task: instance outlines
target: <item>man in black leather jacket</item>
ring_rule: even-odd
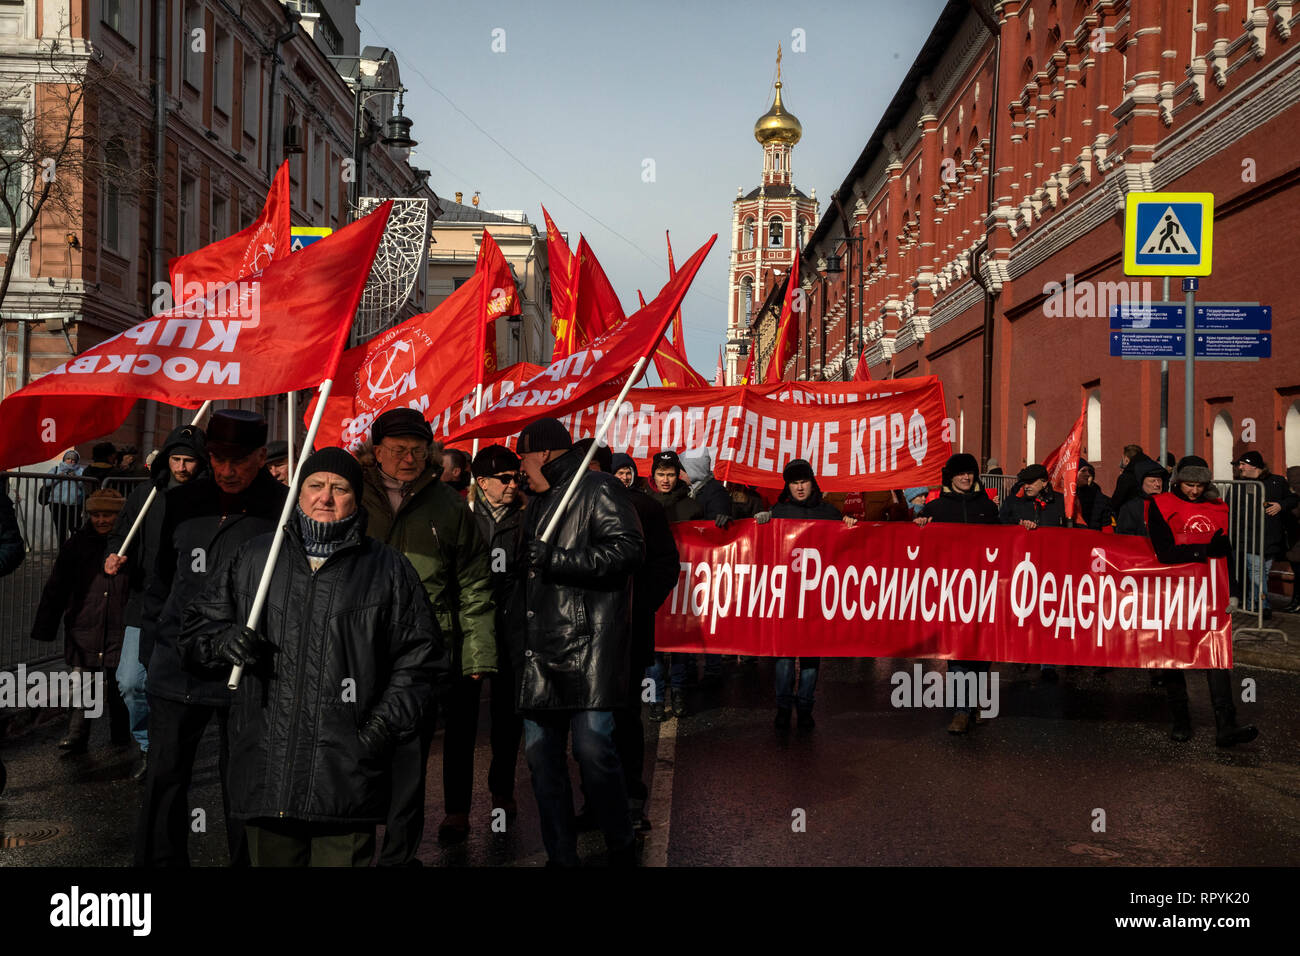
[[[387,782],[393,744],[414,736],[424,713],[432,706],[434,681],[448,669],[448,655],[417,572],[403,554],[365,535],[366,513],[358,505],[363,469],[343,448],[325,448],[306,458],[294,516],[289,519],[270,584],[269,599],[254,631],[245,625],[275,537],[269,533],[249,541],[213,585],[186,608],[180,644],[188,666],[225,678],[234,664],[246,668],[231,706],[230,814],[245,823],[253,866],[367,866],[374,853],[375,825],[385,821],[389,804]]]
[[[583,455],[572,449],[572,438],[558,419],[539,419],[522,430],[517,448],[531,494],[526,523],[530,569],[525,583],[526,622],[519,707],[525,718],[524,740],[550,866],[578,865],[577,836],[566,751],[569,732],[573,732],[573,753],[580,766],[589,806],[605,835],[611,865],[634,865],[635,847],[621,763],[614,740],[614,710],[628,706],[632,644],[632,576],[644,560],[644,541],[638,519],[620,481],[610,475],[580,469]],[[576,488],[549,541],[541,540],[571,482]]]

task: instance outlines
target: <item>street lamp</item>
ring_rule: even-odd
[[[354,80],[353,153],[355,168],[350,198],[351,212],[355,216],[364,187],[364,178],[366,165],[363,150],[367,150],[378,141],[386,146],[409,150],[419,144],[409,136],[413,121],[403,115],[404,107],[403,98],[405,87],[391,88],[365,85],[364,78],[360,73]],[[376,139],[368,114],[362,112],[366,101],[374,95],[397,94],[397,112],[386,121],[386,133],[382,138]],[[361,127],[364,121],[366,128],[364,134]]]

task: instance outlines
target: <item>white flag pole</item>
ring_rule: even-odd
[[[590,445],[578,471],[570,482],[556,510],[550,519],[541,537],[541,542],[549,544],[555,532],[559,522],[577,490],[578,484],[587,471],[597,449],[601,444],[621,406],[632,386],[641,375],[647,364],[649,356],[644,354],[638,360],[615,402],[611,405],[607,414]]]
[[[149,495],[133,523],[117,553],[118,557],[125,557],[127,551],[151,507],[158,495],[158,487],[154,484]],[[211,405],[211,400],[207,400],[201,405],[192,418],[190,424],[196,426],[209,409]]]
[[[475,416],[481,415],[482,409],[483,386],[481,380],[476,384],[475,395]],[[474,437],[472,445],[471,459],[477,456],[479,449],[479,437]]]
[[[300,482],[299,472],[305,461],[305,456],[301,456],[292,474],[289,491],[280,515],[268,558],[246,624],[249,629],[256,629],[268,594],[274,569],[281,549],[284,536],[284,529],[297,502],[294,493]],[[304,450],[312,446],[332,387],[332,379],[325,379],[319,387],[315,412],[302,446]],[[233,691],[238,688],[243,668],[237,665],[233,668],[226,687]]]
[[[288,411],[287,450],[287,463],[288,474],[293,475],[295,467],[295,457],[294,436],[296,429],[296,392],[292,391],[288,393],[287,407]]]

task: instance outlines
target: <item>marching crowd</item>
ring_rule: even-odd
[[[200,740],[215,719],[230,861],[239,866],[415,864],[425,827],[427,761],[442,716],[444,815],[436,834],[443,846],[467,840],[481,696],[490,689],[491,805],[512,820],[517,811],[515,768],[523,746],[549,865],[576,865],[579,829],[601,829],[612,865],[635,864],[638,834],[646,830],[642,681],[653,682],[650,721],[687,717],[686,691],[703,665],[702,686],[722,680],[722,656],[655,652],[654,615],[676,585],[680,563],[670,524],[684,521],[875,520],[1090,528],[1149,537],[1162,563],[1229,557],[1228,513],[1204,460],[1190,455],[1167,469],[1129,445],[1113,495],[1101,492],[1092,465],[1080,463],[1075,521],[1040,463],[1026,466],[998,505],[972,455],[954,454],[943,468],[941,488],[849,497],[838,507],[825,496],[808,461],[792,461],[775,502],[754,488],[723,486],[705,449],[659,451],[645,477],[630,456],[573,440],[561,421],[543,418],[522,429],[515,450],[492,444],[473,455],[440,447],[419,411],[391,409],[373,422],[371,444],[360,459],[337,447],[315,451],[301,464],[299,485],[290,487],[285,443],[267,444],[267,423],[255,412],[216,411],[205,430],[189,425],[173,430],[128,498],[106,487],[77,500],[42,502],[61,509],[60,552],[36,613],[33,636],[54,641],[62,617],[68,665],[115,676],[119,693],[107,695],[112,740],[139,744],[142,798],[135,838],[137,866],[188,866],[189,791]],[[1243,478],[1260,482],[1265,503],[1263,561],[1247,562],[1246,588],[1233,578],[1232,591],[1245,602],[1278,559],[1300,563],[1300,468],[1287,479],[1269,473],[1258,451],[1234,461]],[[775,729],[811,731],[819,659],[775,660]],[[1219,746],[1249,742],[1258,731],[1236,723],[1228,670],[1207,672]],[[1192,737],[1184,672],[1152,672],[1167,691],[1175,741]],[[255,627],[247,627],[287,498],[293,503]],[[11,569],[15,532],[8,497],[0,494],[0,573]],[[85,751],[91,723],[74,711],[62,748]],[[105,442],[93,454],[102,473],[135,468]],[[947,731],[965,735],[978,720],[973,704],[954,713]],[[570,750],[580,769],[583,808],[576,813],[568,763]],[[949,661],[950,672],[987,672],[989,661]],[[54,470],[70,475],[81,467],[73,450]],[[126,535],[152,496],[148,513],[122,555]],[[235,665],[244,673],[236,691],[226,686]]]

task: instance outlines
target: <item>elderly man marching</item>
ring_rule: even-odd
[[[179,643],[190,667],[223,671],[235,664],[247,669],[233,700],[231,716],[230,813],[245,823],[253,866],[366,866],[374,853],[374,827],[387,818],[390,767],[394,745],[415,736],[424,713],[432,706],[435,677],[448,666],[442,640],[415,569],[402,554],[366,535],[366,513],[356,503],[363,476],[360,465],[343,449],[325,447],[304,461],[295,514],[285,527],[282,551],[276,556],[268,601],[255,631],[245,625],[273,543],[271,533],[252,540],[205,593],[187,607]]]
[[[412,408],[397,408],[380,415],[371,426],[375,464],[364,468],[362,502],[369,516],[369,534],[403,553],[412,563],[427,594],[452,658],[446,704],[447,720],[444,741],[444,789],[446,816],[439,828],[439,841],[445,845],[463,843],[469,831],[473,752],[479,695],[474,682],[497,671],[494,610],[488,549],[463,498],[440,479],[442,454],[423,415]],[[426,767],[434,729],[434,714],[430,712],[417,737],[400,746],[394,757],[392,799],[380,860],[381,865],[412,865],[423,835]]]

